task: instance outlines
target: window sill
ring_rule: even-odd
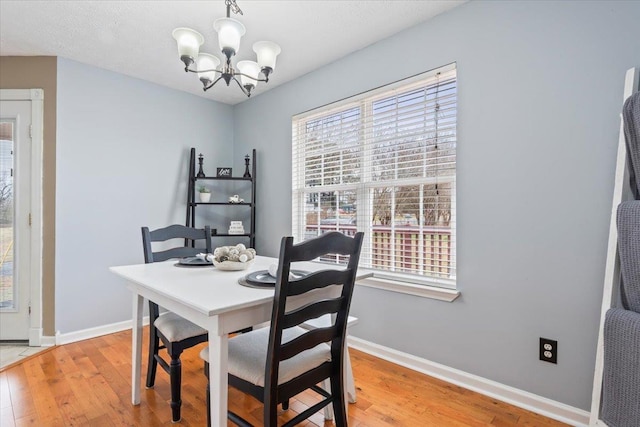
[[[460,292],[454,289],[447,289],[426,284],[409,283],[401,278],[396,278],[391,275],[363,270],[365,271],[358,271],[358,275],[355,281],[358,285],[380,289],[388,291],[406,294],[448,302],[452,302],[460,296]]]

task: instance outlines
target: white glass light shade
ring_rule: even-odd
[[[275,43],[267,41],[260,41],[253,44],[253,49],[257,55],[257,61],[261,68],[264,67],[268,67],[272,70],[276,69],[275,68],[277,55],[281,53],[281,47]]]
[[[199,71],[197,74],[200,80],[204,82],[212,82],[216,77],[216,73],[213,71],[200,72],[200,70],[212,70],[217,69],[220,64],[220,59],[214,55],[202,53],[197,57],[197,70]]]
[[[178,52],[181,59],[184,57],[188,57],[195,61],[198,56],[199,48],[204,42],[203,36],[198,32],[188,28],[177,28],[172,32],[173,37],[177,42]]]
[[[240,61],[236,64],[241,74],[246,74],[249,78],[243,75],[241,77],[241,82],[243,86],[249,85],[254,87],[257,86],[257,82],[258,76],[260,72],[260,67],[257,62],[251,61]]]
[[[247,32],[243,24],[236,20],[231,18],[220,18],[215,21],[213,25],[218,34],[218,38],[220,50],[224,52],[230,50],[231,50],[235,53],[239,50],[241,37]]]

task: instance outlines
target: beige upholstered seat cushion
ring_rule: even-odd
[[[229,373],[253,384],[264,387],[265,379],[265,368],[270,328],[263,328],[239,335],[229,340],[228,353],[229,351],[228,366]],[[290,359],[281,362],[279,372],[279,384],[282,384],[331,359],[329,344],[323,343],[315,347],[305,351]],[[283,342],[288,342],[308,331],[298,327],[283,330]],[[207,361],[209,360],[209,350],[207,346],[200,352],[200,357]]]
[[[183,318],[171,312],[166,312],[159,316],[154,323],[155,327],[171,342],[178,342],[193,337],[207,333],[206,330]]]

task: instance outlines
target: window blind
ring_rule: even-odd
[[[309,239],[329,231],[339,231],[348,235],[364,230],[365,236],[360,263],[361,267],[392,274],[421,277],[436,285],[455,288],[455,233],[456,213],[455,206],[457,94],[455,63],[402,81],[295,116],[292,121],[292,232],[297,241]],[[344,262],[338,256],[323,261]]]

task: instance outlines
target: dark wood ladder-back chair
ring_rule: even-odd
[[[156,372],[158,363],[170,376],[172,421],[177,423],[181,418],[181,365],[180,356],[183,351],[209,339],[206,330],[171,312],[160,314],[158,305],[149,300],[150,333],[149,342],[149,359],[147,372],[146,387],[150,388],[154,387]],[[205,226],[202,230],[180,225],[172,225],[167,227],[149,231],[148,227],[142,227],[142,235],[145,263],[150,263],[164,261],[171,259],[192,256],[202,252],[211,253],[211,235],[210,226]],[[152,242],[165,242],[174,239],[180,239],[183,245],[155,252],[152,251]],[[170,359],[168,363],[159,354],[160,349],[166,349]],[[204,241],[206,247],[193,247],[196,241]]]
[[[364,233],[359,232],[352,238],[337,232],[330,232],[294,246],[292,237],[282,237],[273,308],[270,327],[259,329],[230,339],[228,349],[229,385],[257,398],[264,404],[264,427],[277,427],[277,404],[287,404],[290,398],[308,389],[318,392],[323,399],[285,423],[283,427],[296,425],[329,404],[333,405],[335,424],[339,427],[348,426],[344,395],[343,362],[347,322]],[[347,265],[327,265],[327,269],[318,271],[299,279],[289,278],[292,262],[313,260],[323,256],[337,254],[349,257]],[[311,330],[304,329],[299,326],[307,321],[328,314],[336,320],[329,326]],[[228,418],[239,426],[252,426],[249,422],[228,410]],[[309,293],[313,300],[302,307],[296,306],[295,297]],[[208,375],[208,346],[199,355],[205,360],[205,374]],[[327,379],[331,381],[330,393],[317,385]],[[207,407],[210,407],[210,389],[207,385]],[[209,409],[207,415],[210,426]]]

